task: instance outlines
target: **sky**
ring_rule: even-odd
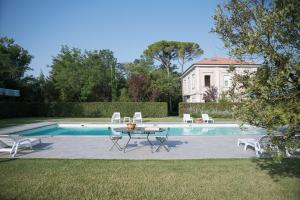
[[[206,57],[219,56],[228,56],[227,52],[222,42],[215,33],[210,32],[214,24],[213,18],[215,7],[223,1],[219,0],[0,0],[0,37],[6,36],[14,39],[16,43],[20,45],[27,50],[34,56],[30,66],[33,70],[26,74],[37,76],[42,72],[48,75],[52,61],[52,58],[58,54],[62,45],[89,50],[109,49],[113,51],[115,56],[119,62],[131,62],[135,59],[139,58],[148,45],[160,40],[171,40],[197,42],[204,51],[204,54],[193,62],[196,62]]]

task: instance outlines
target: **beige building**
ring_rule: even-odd
[[[220,57],[214,57],[212,58],[206,58],[199,62],[192,65],[183,73],[182,78],[182,93],[184,102],[204,102],[203,97],[204,93],[208,87],[215,86],[218,91],[218,95],[222,94],[222,92],[227,90],[231,85],[232,74],[228,73],[229,66],[233,66],[236,67],[236,73],[244,73],[245,70],[250,71],[256,71],[259,66],[260,65],[250,62],[241,61],[236,59]]]

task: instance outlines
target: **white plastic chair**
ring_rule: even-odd
[[[24,138],[19,136],[5,135],[0,135],[0,152],[7,153],[9,153],[13,158],[17,154],[20,149],[25,149],[27,148],[32,149],[32,146],[34,146],[41,143],[41,139],[39,138]]]
[[[121,123],[121,117],[120,112],[114,112],[111,119],[111,123],[112,123],[116,122]]]
[[[206,123],[214,123],[214,120],[207,115],[209,114],[202,114],[202,120]]]
[[[133,118],[133,122],[135,123],[139,122],[142,123],[142,113],[140,112],[135,112]]]
[[[186,123],[193,123],[193,118],[189,115],[191,114],[183,114],[183,122]]]

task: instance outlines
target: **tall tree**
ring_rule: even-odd
[[[186,63],[187,62],[191,61],[196,58],[203,54],[203,51],[197,43],[189,42],[177,42],[177,55],[178,63],[180,64],[181,68],[181,72],[182,74],[184,70],[184,66]]]
[[[63,46],[59,54],[55,57],[53,59],[52,69],[50,73],[51,78],[53,81],[56,88],[59,92],[60,100],[63,101],[107,101],[111,100],[111,90],[112,86],[111,85],[112,81],[111,76],[111,68],[110,63],[116,62],[112,52],[108,50],[90,51],[85,51],[83,54],[80,49],[75,48],[71,49],[67,46]]]
[[[116,75],[116,68],[117,62],[116,60],[112,60],[111,67],[111,88],[112,94],[111,92],[112,100],[112,101],[116,101],[117,99],[117,90]]]
[[[132,99],[134,102],[143,101],[147,101],[148,94],[148,90],[150,82],[148,77],[144,75],[140,74],[141,75],[134,75],[129,78],[128,83],[128,91],[129,95]]]
[[[234,99],[244,103],[238,105],[235,115],[240,119],[251,124],[267,128],[274,144],[283,149],[286,147],[291,148],[299,147],[299,140],[296,139],[295,133],[300,130],[300,31],[300,1],[294,0],[261,1],[253,0],[232,0],[222,5],[218,6],[214,17],[215,21],[215,26],[213,30],[219,35],[230,52],[232,54],[239,58],[255,57],[260,58],[263,62],[262,67],[255,73],[248,73],[244,75],[236,75],[231,93]],[[273,130],[285,125],[287,125],[287,130],[282,138],[273,137]]]
[[[24,77],[24,73],[28,70],[30,70],[29,65],[33,56],[30,55],[27,50],[26,50],[17,44],[14,43],[14,40],[6,37],[2,37],[1,39],[0,37],[0,87],[4,87],[13,89],[17,89],[19,88],[21,79]]]
[[[174,60],[177,56],[177,50],[176,52],[177,46],[177,42],[175,41],[169,41],[163,40],[154,43],[148,46],[146,50],[144,51],[144,55],[153,59],[159,61],[166,70],[167,71],[167,75],[169,76],[172,69],[172,60]]]

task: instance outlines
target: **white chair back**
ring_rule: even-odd
[[[121,117],[120,112],[114,112],[112,118],[113,119],[121,119]]]
[[[142,117],[142,116],[141,112],[136,112],[135,111],[134,116],[133,118],[137,119],[141,119]]]
[[[209,120],[209,118],[208,114],[202,114],[202,120]]]
[[[190,119],[190,117],[191,119],[190,114],[183,114],[183,118],[186,119]]]

